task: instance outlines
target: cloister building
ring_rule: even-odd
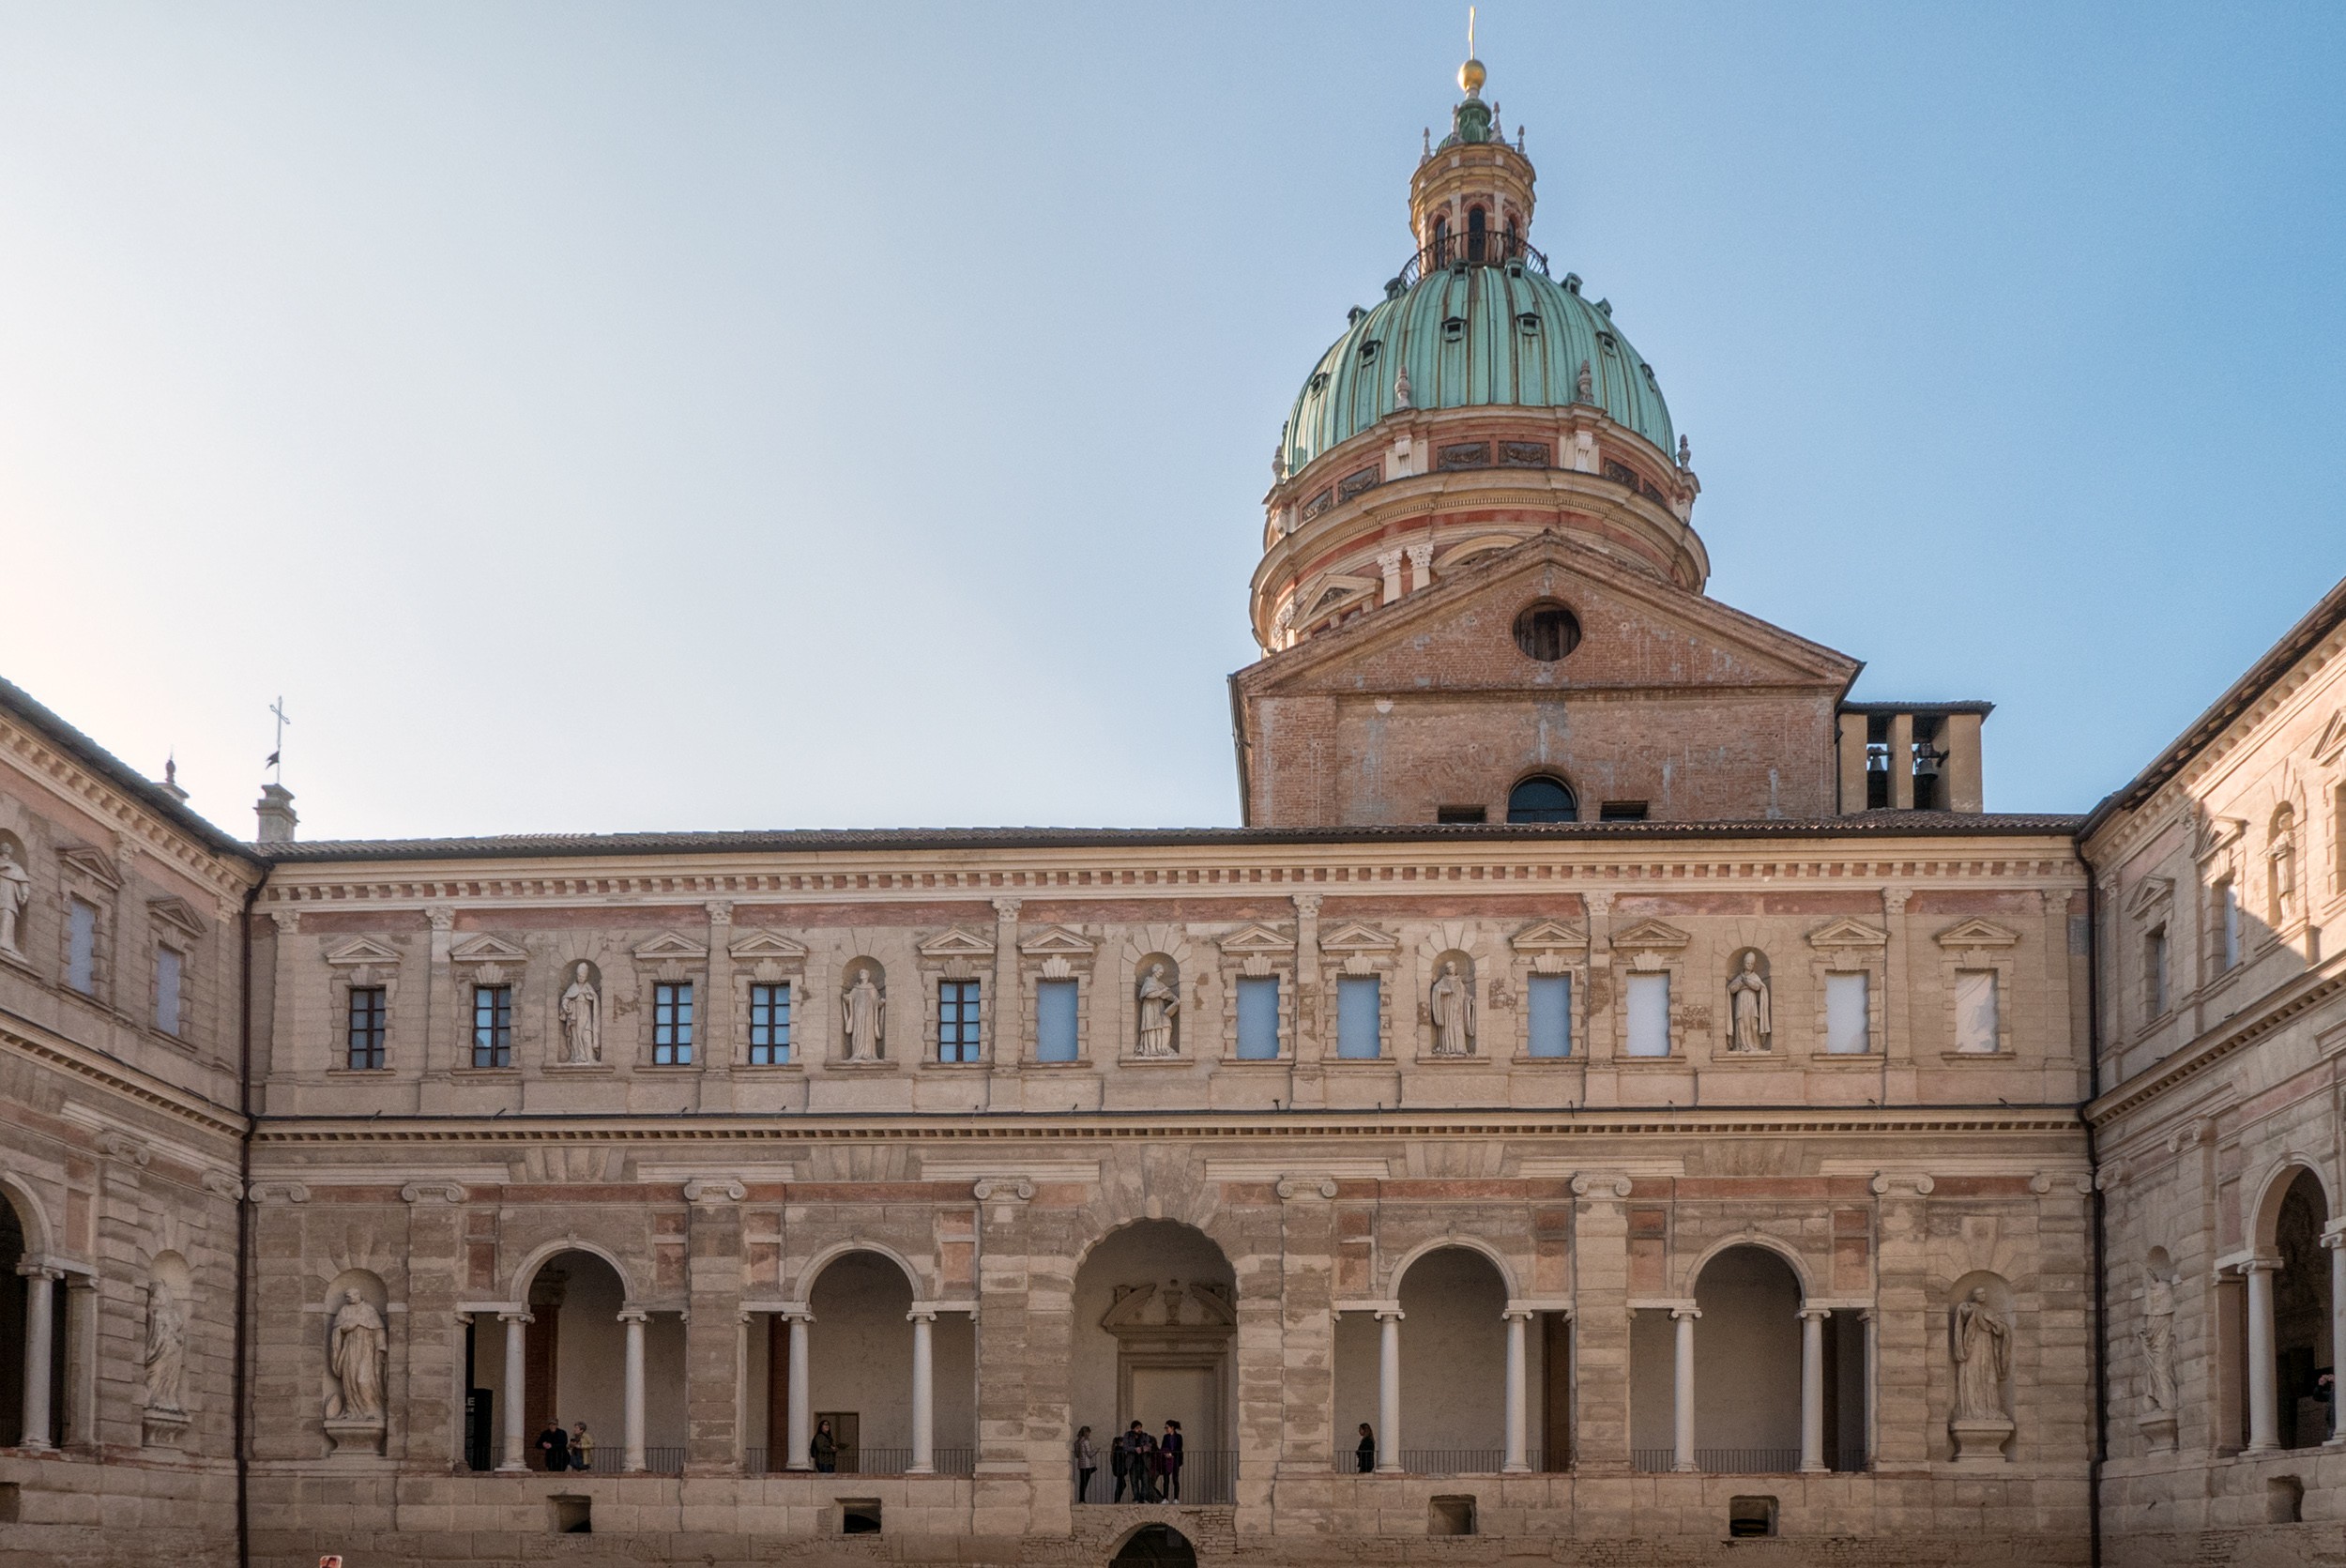
[[[1209,830],[792,831],[312,843],[273,784],[251,843],[223,833],[12,686],[0,704],[0,1564],[617,1562],[1715,1562],[1750,1549],[1852,1563],[2316,1562],[2336,1549],[2346,1472],[2324,1395],[2342,1303],[2346,967],[2323,943],[2346,894],[2346,587],[2331,594],[2161,757],[2086,818],[1985,811],[1982,702],[1852,703],[1859,662],[1709,598],[1690,450],[1610,305],[1531,244],[1535,178],[1467,65],[1451,123],[1410,178],[1409,259],[1312,370],[1280,439],[1248,608],[1263,657],[1230,681],[1242,827]],[[1110,1439],[1135,1421],[1184,1435],[1177,1499],[1114,1497]],[[546,1469],[543,1431],[590,1436],[577,1469]],[[1074,1454],[1089,1426],[1102,1471],[1079,1497]]]

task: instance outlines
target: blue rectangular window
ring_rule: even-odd
[[[1568,1058],[1571,1054],[1571,1012],[1572,981],[1570,975],[1534,975],[1529,981],[1529,1013],[1528,1054],[1534,1058]]]
[[[1670,1019],[1670,978],[1668,973],[1634,973],[1627,978],[1627,1036],[1625,1056],[1636,1058],[1665,1058],[1671,1055]]]
[[[1378,977],[1344,976],[1339,979],[1338,1015],[1338,1058],[1345,1059],[1375,1059],[1381,1056],[1380,982]]]
[[[689,982],[678,983],[660,983],[655,986],[653,1030],[653,1060],[655,1065],[687,1065],[693,1061],[693,985]]]
[[[98,909],[92,905],[77,897],[69,902],[69,935],[67,982],[70,987],[86,995],[95,995],[98,925]]]
[[[1077,982],[1071,979],[1040,981],[1037,987],[1037,1029],[1036,1060],[1044,1062],[1073,1062],[1078,1059],[1077,1010]]]
[[[785,1065],[790,1060],[790,985],[785,982],[773,984],[753,984],[750,989],[750,1020],[749,1062],[754,1065]]]
[[[980,983],[977,980],[954,981],[939,981],[938,997],[939,1037],[939,1060],[943,1062],[977,1062],[980,1058]]]
[[[162,1032],[176,1036],[181,1029],[183,962],[180,952],[169,947],[159,947],[156,951],[155,1027]]]
[[[385,1066],[387,1010],[387,990],[383,987],[352,987],[348,994],[346,1064],[351,1069],[379,1069]]]
[[[1280,1055],[1281,981],[1275,976],[1263,977],[1242,977],[1238,981],[1237,1002],[1237,1058],[1248,1060],[1275,1060]]]
[[[474,1030],[472,1065],[477,1068],[500,1068],[510,1067],[511,988],[505,985],[475,985],[474,990]]]

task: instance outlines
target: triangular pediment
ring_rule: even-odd
[[[2018,933],[1985,919],[1974,917],[1961,921],[1936,934],[1934,940],[1944,949],[2004,948],[2018,944]]]
[[[401,955],[397,950],[373,937],[363,936],[326,954],[326,963],[338,966],[371,966],[386,964],[396,965],[401,961]]]
[[[1521,688],[1528,680],[1510,660],[1488,658],[1493,638],[1505,639],[1516,613],[1531,598],[1553,598],[1572,608],[1584,634],[1566,665],[1573,689],[1620,691],[1646,688],[1814,688],[1838,696],[1861,667],[1858,662],[1558,534],[1547,532],[1455,567],[1431,586],[1368,609],[1258,662],[1237,677],[1244,695],[1405,693]],[[1307,624],[1328,613],[1319,603],[1334,578],[1307,582],[1297,624]]]
[[[184,899],[175,896],[166,896],[150,901],[148,906],[151,918],[179,932],[190,938],[200,938],[206,931],[206,922],[193,906]]]
[[[1584,928],[1555,920],[1543,920],[1526,928],[1510,938],[1510,945],[1518,951],[1539,951],[1585,949],[1589,941]]]
[[[525,963],[527,957],[526,951],[514,943],[491,934],[473,935],[456,945],[450,951],[450,959],[459,963]]]
[[[2346,754],[2346,708],[2342,708],[2332,715],[2312,748],[2312,755],[2315,761],[2325,764],[2334,761],[2342,754]]]
[[[1320,936],[1320,951],[1332,952],[1389,951],[1398,947],[1398,939],[1387,933],[1361,922],[1348,922]]]
[[[634,948],[632,951],[635,959],[655,962],[668,960],[704,959],[708,955],[706,945],[674,932],[663,932]]]
[[[995,951],[995,945],[991,940],[959,928],[953,928],[919,944],[918,951],[922,956],[934,958],[968,957],[990,955]]]
[[[1887,933],[1854,917],[1841,917],[1808,934],[1806,940],[1813,947],[1822,950],[1884,947],[1888,941]]]
[[[1019,942],[1019,950],[1022,954],[1036,956],[1085,956],[1096,951],[1096,944],[1079,934],[1061,926],[1051,926]]]
[[[1291,953],[1296,947],[1293,939],[1268,926],[1260,924],[1250,924],[1221,938],[1218,945],[1225,952],[1242,955]]]
[[[1691,935],[1658,919],[1647,919],[1636,922],[1611,936],[1610,944],[1614,949],[1664,951],[1683,949],[1691,942]]]
[[[2161,875],[2148,875],[2140,880],[2126,903],[2126,912],[2132,918],[2140,919],[2155,913],[2161,907],[2171,903],[2175,884],[2172,878]]]
[[[2209,816],[2199,822],[2195,830],[2193,854],[2196,860],[2204,860],[2226,850],[2242,838],[2247,827],[2247,819],[2222,816]]]
[[[67,866],[99,883],[110,891],[118,890],[122,884],[122,875],[112,858],[90,846],[77,845],[64,848],[58,852],[60,860]]]
[[[765,929],[753,929],[740,932],[728,945],[727,953],[735,959],[746,960],[764,959],[789,960],[805,958],[808,951],[804,945],[775,931]]]

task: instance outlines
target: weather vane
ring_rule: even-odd
[[[1470,58],[1476,57],[1475,39],[1476,8],[1470,5],[1468,36]]]
[[[265,766],[276,770],[273,782],[282,783],[282,756],[283,729],[291,722],[283,708],[283,702],[281,694],[271,706],[269,710],[276,720],[275,747],[265,761]]]

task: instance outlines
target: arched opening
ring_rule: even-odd
[[[5,1190],[0,1188],[0,1447],[16,1447],[23,1441],[24,1386],[23,1378],[27,1328],[29,1286],[44,1283],[19,1276],[17,1270],[27,1251],[25,1227]]]
[[[1098,1502],[1160,1499],[1193,1503],[1226,1503],[1234,1498],[1236,1407],[1236,1274],[1220,1248],[1200,1231],[1176,1222],[1146,1219],[1115,1231],[1092,1248],[1075,1275],[1069,1367],[1070,1429],[1090,1425],[1102,1462],[1084,1501]],[[1152,1443],[1135,1467],[1129,1447],[1135,1421]],[[1180,1463],[1173,1466],[1165,1443],[1169,1430],[1179,1433]]]
[[[2320,1240],[2328,1221],[2326,1200],[2319,1180],[2310,1170],[2301,1170],[2287,1187],[2275,1215],[2272,1249],[2279,1263],[2273,1284],[2275,1369],[2279,1446],[2286,1448],[2317,1447],[2331,1436],[2330,1405],[2320,1397],[2319,1378],[2333,1369],[2330,1259]]]
[[[917,1340],[923,1330],[912,1320],[916,1298],[911,1280],[895,1258],[873,1251],[850,1251],[824,1264],[806,1292],[811,1319],[806,1403],[807,1454],[789,1453],[788,1325],[777,1317],[766,1336],[753,1334],[749,1386],[766,1397],[749,1411],[750,1430],[768,1434],[767,1450],[752,1456],[753,1466],[776,1470],[810,1464],[819,1472],[888,1476],[905,1473],[918,1464],[916,1423]],[[930,1344],[931,1466],[935,1474],[967,1474],[974,1459],[976,1363],[974,1326],[965,1312],[926,1317]]]
[[[1695,1281],[1693,1318],[1657,1311],[1638,1313],[1632,1336],[1632,1425],[1638,1469],[1663,1470],[1690,1467],[1709,1473],[1766,1474],[1796,1472],[1807,1467],[1855,1471],[1864,1465],[1863,1335],[1853,1317],[1805,1309],[1800,1277],[1783,1256],[1764,1245],[1726,1247],[1707,1261]],[[1676,1419],[1681,1387],[1691,1388],[1692,1440],[1683,1452]],[[1807,1395],[1815,1397],[1816,1431],[1805,1432]]]
[[[1449,260],[1449,226],[1446,215],[1437,215],[1432,221],[1430,247],[1432,253],[1432,267],[1439,267],[1447,265]]]
[[[618,1473],[630,1469],[627,1374],[631,1312],[625,1282],[612,1263],[597,1253],[571,1248],[546,1257],[518,1287],[529,1317],[520,1328],[518,1380],[511,1370],[512,1323],[477,1316],[467,1333],[466,1355],[472,1373],[474,1432],[496,1432],[494,1454],[471,1455],[476,1466],[484,1456],[501,1468]],[[658,1473],[681,1473],[686,1441],[684,1324],[677,1313],[642,1313],[644,1469]],[[576,1441],[583,1423],[586,1442]]]
[[[1152,1523],[1141,1527],[1129,1536],[1109,1561],[1111,1568],[1194,1568],[1197,1559],[1192,1544],[1178,1530],[1168,1525]]]
[[[1511,823],[1573,822],[1577,820],[1577,798],[1571,788],[1561,780],[1551,775],[1535,774],[1518,783],[1509,794],[1506,819]]]
[[[1476,206],[1470,208],[1468,215],[1467,251],[1470,262],[1479,265],[1485,260],[1485,247],[1487,229],[1487,217],[1484,207]]]

